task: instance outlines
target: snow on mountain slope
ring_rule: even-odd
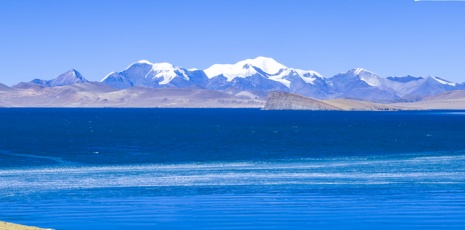
[[[178,67],[173,66],[172,64],[166,63],[155,63],[157,64],[152,64],[153,77],[151,78],[162,78],[164,79],[158,83],[161,85],[167,84],[170,82],[175,78],[177,77],[181,77],[186,80],[189,80],[189,78],[186,72],[188,72],[186,70]]]
[[[344,87],[348,84],[361,84],[361,86],[376,87],[377,87],[381,86],[384,79],[381,78],[381,77],[374,73],[369,71],[362,68],[358,68],[356,69],[352,69],[345,73],[341,73],[331,78],[331,81],[334,82],[337,86]]]
[[[120,89],[128,88],[134,86],[141,86],[157,88],[170,87],[171,85],[182,88],[191,85],[190,78],[190,74],[197,71],[189,71],[183,68],[175,66],[169,63],[152,63],[146,60],[142,60],[129,65],[124,71],[111,73],[101,80],[101,82]]]
[[[355,76],[358,76],[360,79],[361,80],[365,82],[369,85],[374,87],[378,87],[381,86],[381,79],[378,75],[374,73],[369,71],[362,68],[359,68],[348,71]]]
[[[291,82],[287,79],[289,79],[289,76],[296,75],[300,77],[305,83],[311,84],[313,85],[315,80],[318,79],[325,79],[320,74],[314,71],[310,70],[306,71],[306,70],[295,69],[291,68],[286,68],[279,72],[278,74],[270,76],[269,78],[273,80],[278,81],[284,84],[289,88],[291,87]]]
[[[295,86],[297,91],[305,91],[305,88],[308,88],[307,84],[313,86],[316,79],[323,79],[323,77],[318,73],[314,71],[306,71],[298,69],[289,68],[279,63],[275,59],[264,57],[256,57],[258,58],[240,61],[235,64],[216,64],[204,70],[205,73],[209,79],[214,79],[214,82],[220,82],[215,78],[224,77],[226,82],[223,82],[215,85],[220,88],[227,86],[229,82],[235,81],[238,83],[234,83],[235,87],[239,86],[240,87],[249,84],[253,85],[259,82],[264,82],[269,86],[264,88],[267,90],[282,90],[276,83],[286,87],[289,92],[297,92],[293,89]],[[245,79],[243,80],[235,80],[237,79]],[[256,78],[261,78],[260,81]]]
[[[461,89],[461,86],[457,84],[433,77],[427,77],[423,79],[418,81],[413,85],[409,84],[405,84],[405,86],[409,86],[409,89],[404,92],[402,90],[398,90],[398,94],[404,93],[405,95],[403,97],[408,100],[414,100],[412,101],[420,100],[425,97],[437,95],[444,92],[448,91],[457,90]]]
[[[261,69],[262,70],[266,73],[271,74],[275,74],[277,73],[282,69],[288,68],[287,67],[279,63],[273,59],[272,58],[262,57],[261,56],[254,59],[248,59],[240,62],[238,63],[250,64]]]
[[[142,78],[145,79],[149,79],[153,80],[155,79],[159,79],[159,85],[167,84],[176,77],[180,77],[186,80],[190,80],[187,74],[187,70],[184,69],[165,62],[161,63],[152,63],[146,60],[142,60],[137,62],[130,65],[124,72],[128,73],[129,72],[128,76],[134,80],[139,82]],[[143,65],[147,71],[145,75],[141,74],[138,68],[139,65]],[[149,68],[146,67],[151,67]]]
[[[258,57],[254,59],[248,59],[240,61],[235,64],[215,64],[208,68],[203,70],[209,79],[222,75],[227,78],[228,81],[232,81],[236,77],[244,78],[258,73],[254,67],[258,68],[268,75],[272,75],[277,74],[280,70],[288,68],[271,58],[263,57]]]
[[[443,92],[462,89],[461,85],[447,81],[443,79],[436,77],[417,77],[408,76],[404,77],[387,77],[386,85],[395,91],[398,96],[407,101],[416,101],[428,96],[436,95]]]
[[[249,64],[240,65],[236,64],[232,65],[233,64],[215,64],[204,71],[208,78],[210,79],[214,77],[223,76],[227,78],[227,81],[232,81],[235,77],[243,78],[254,75],[258,73],[255,68]]]
[[[345,73],[341,73],[329,79],[328,79],[331,83],[334,88],[335,93],[337,97],[361,100],[367,100],[371,101],[380,102],[394,101],[399,99],[399,97],[394,90],[390,88],[387,83],[389,81],[385,79],[374,73],[367,70],[360,68],[352,69]]]
[[[457,84],[458,83],[454,83],[438,77],[432,77],[433,79],[444,85],[456,86]]]

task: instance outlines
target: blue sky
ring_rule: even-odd
[[[0,82],[9,85],[35,78],[50,79],[72,68],[78,69],[88,80],[100,80],[111,71],[122,71],[131,63],[143,59],[153,62],[169,62],[177,66],[204,69],[215,63],[234,63],[240,60],[262,56],[272,57],[286,66],[317,71],[327,77],[358,67],[366,68],[384,77],[409,75],[420,76],[437,76],[457,82],[465,82],[465,2],[452,1],[376,0],[290,0],[277,1],[255,0],[166,0],[99,1],[71,0],[1,0],[0,5]]]

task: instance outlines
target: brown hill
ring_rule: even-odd
[[[465,100],[465,90],[456,90],[454,91],[450,91],[439,94],[440,95],[430,96],[425,98],[421,101],[429,101],[448,100],[454,100],[461,99]]]

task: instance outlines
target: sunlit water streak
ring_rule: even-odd
[[[302,185],[325,184],[356,185],[408,183],[413,184],[444,184],[465,183],[465,155],[455,156],[415,157],[400,159],[361,159],[357,158],[347,159],[303,159],[296,161],[254,162],[179,164],[157,165],[98,166],[92,167],[67,167],[0,170],[0,176],[4,179],[0,183],[0,193],[6,194],[14,192],[25,193],[69,189],[82,189],[124,187],[190,186],[196,186],[277,185],[298,184]]]

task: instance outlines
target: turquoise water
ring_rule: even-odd
[[[158,229],[162,228],[239,229],[286,229],[465,229],[465,113],[459,111],[363,112],[264,111],[252,109],[0,109],[0,220],[58,229]]]

